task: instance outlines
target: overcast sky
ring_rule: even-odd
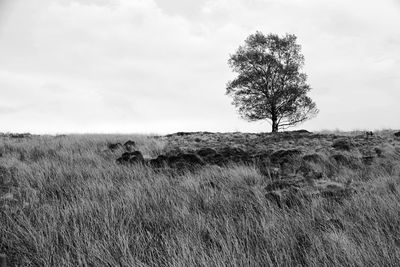
[[[213,131],[270,131],[270,125],[265,122],[247,122],[240,118],[225,91],[226,82],[234,77],[227,64],[228,57],[242,44],[247,36],[258,30],[267,33],[295,33],[305,56],[305,70],[313,89],[310,94],[320,109],[319,116],[298,127],[313,130],[340,128],[344,130],[363,129],[400,128],[400,0],[394,0],[285,0],[28,0],[0,0],[0,131],[44,133],[82,132],[159,133],[202,130]]]

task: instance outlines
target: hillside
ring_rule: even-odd
[[[231,133],[180,133],[164,136],[122,135],[70,135],[64,136],[4,135],[0,137],[0,253],[5,253],[11,266],[265,266],[373,266],[395,266],[400,264],[400,140],[391,130],[372,133],[310,133],[306,131],[273,134]]]

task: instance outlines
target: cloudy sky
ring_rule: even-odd
[[[325,0],[55,0],[0,0],[0,131],[47,133],[81,132],[160,133],[203,130],[212,131],[270,131],[270,125],[265,122],[247,122],[241,119],[231,104],[231,99],[225,95],[225,84],[234,76],[227,64],[229,54],[233,53],[248,35],[258,30],[267,33],[296,33],[306,60],[305,70],[313,89],[311,95],[320,109],[318,117],[298,127],[313,130],[340,128],[344,130],[361,129],[400,128],[400,0]]]

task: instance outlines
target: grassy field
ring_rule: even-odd
[[[145,157],[150,158],[166,153],[179,137],[173,139],[136,135],[125,136],[104,135],[35,136],[24,138],[0,137],[0,253],[6,253],[10,266],[381,266],[400,266],[400,143],[387,131],[374,134],[381,141],[373,146],[380,149],[380,156],[370,165],[331,163],[327,148],[332,144],[318,137],[308,145],[302,141],[285,140],[282,144],[309,150],[311,145],[326,161],[319,168],[327,179],[356,186],[356,193],[337,201],[318,196],[293,207],[280,207],[265,198],[265,187],[272,182],[270,177],[251,164],[231,164],[227,166],[206,166],[194,171],[161,171],[142,164],[120,165],[115,162],[122,152],[107,150],[107,143],[134,140]],[[358,148],[344,154],[350,158],[361,153]],[[194,143],[202,144],[198,137]],[[353,137],[357,134],[342,134]],[[276,147],[280,143],[270,143]]]

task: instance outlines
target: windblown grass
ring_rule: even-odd
[[[371,172],[343,168],[334,179],[362,183],[362,190],[342,202],[335,202],[320,198],[313,199],[311,203],[291,209],[281,209],[270,203],[264,196],[264,187],[271,181],[252,166],[235,165],[224,167],[207,167],[195,172],[180,173],[156,171],[145,166],[120,166],[115,163],[115,159],[120,153],[106,150],[108,142],[134,140],[145,154],[152,157],[161,154],[164,148],[163,142],[154,138],[143,136],[92,136],[40,137],[18,140],[3,138],[0,142],[0,177],[2,184],[2,194],[8,194],[0,202],[0,252],[6,253],[11,264],[18,266],[300,266],[400,266],[400,159],[396,153],[386,162],[390,167],[381,164]]]

